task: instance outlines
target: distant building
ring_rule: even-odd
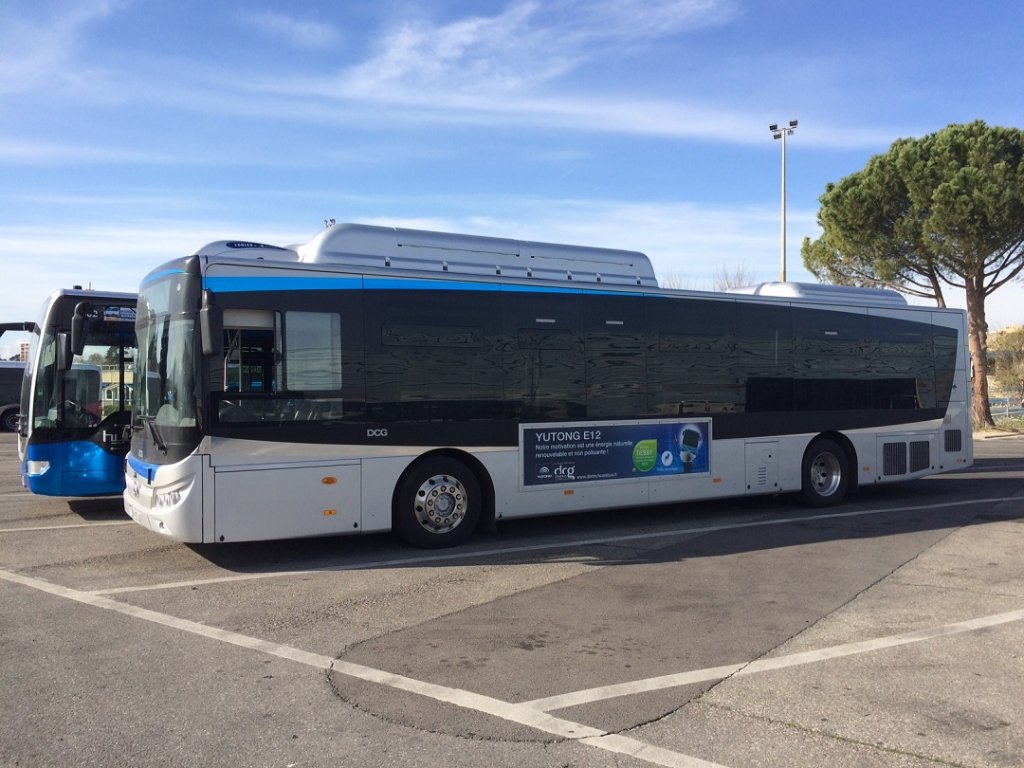
[[[26,362],[29,360],[29,352],[30,346],[29,342],[21,342],[20,345],[19,360]]]

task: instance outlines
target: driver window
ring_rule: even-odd
[[[301,422],[333,423],[345,419],[342,383],[341,317],[338,313],[297,311],[243,310],[225,308],[224,313],[224,356],[210,367],[210,381],[217,422],[236,424],[268,423],[297,425]]]
[[[244,395],[275,394],[278,390],[280,353],[274,311],[226,309],[224,315],[224,356],[219,371],[212,372],[211,381],[214,389],[224,393],[218,405],[218,417],[220,421],[235,422],[260,420],[266,416],[263,412],[272,404]]]

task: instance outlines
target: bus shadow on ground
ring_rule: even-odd
[[[1020,471],[1005,477],[1005,461],[981,460],[968,472],[942,475],[916,481],[861,488],[842,505],[828,508],[805,507],[791,494],[739,499],[725,499],[500,521],[496,534],[479,532],[464,546],[450,549],[422,550],[408,547],[390,533],[274,541],[190,546],[197,554],[225,570],[242,573],[260,573],[297,570],[340,570],[509,564],[536,564],[579,561],[594,565],[651,564],[844,540],[886,537],[1009,519],[1024,519],[1024,500],[996,505],[985,500],[1008,499],[1024,490]]]
[[[131,519],[125,513],[121,496],[110,496],[108,497],[89,497],[68,499],[67,504],[70,511],[86,521],[93,522],[101,522]]]

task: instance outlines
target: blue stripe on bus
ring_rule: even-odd
[[[456,280],[442,280],[410,278],[391,278],[367,276],[364,279],[364,287],[369,290],[422,290],[475,291],[492,292],[500,290],[502,285],[494,283],[484,283]]]
[[[577,294],[582,293],[582,289],[574,287],[538,286],[534,286],[518,284],[503,284],[500,290],[510,292],[532,293]]]
[[[183,269],[169,269],[152,273],[146,276],[143,280],[140,287],[171,275],[186,274]]]
[[[206,276],[204,280],[204,287],[217,292],[242,292],[306,290],[425,290],[565,294],[610,295],[640,297],[649,295],[642,291],[627,291],[577,287],[541,286],[440,279],[383,277],[308,277],[258,276]]]
[[[148,463],[134,457],[129,454],[127,457],[127,465],[139,475],[144,475],[149,483],[153,482],[158,465]]]
[[[314,277],[310,278],[269,276],[206,276],[204,280],[204,288],[227,293],[244,292],[298,290],[318,290],[322,289],[339,290],[355,290],[361,288],[362,280],[358,277]]]

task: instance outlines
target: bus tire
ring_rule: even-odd
[[[471,536],[480,518],[483,502],[481,487],[474,473],[463,463],[447,456],[435,456],[424,460],[413,466],[400,483],[393,507],[393,529],[407,543],[420,548],[439,548],[453,546],[463,543]]]
[[[835,441],[825,438],[818,438],[811,442],[804,454],[801,473],[802,480],[801,497],[809,505],[815,507],[833,506],[842,502],[848,492],[850,481],[849,459],[843,448]]]
[[[4,411],[0,419],[0,428],[5,431],[17,431],[18,427],[18,410],[14,408]]]

